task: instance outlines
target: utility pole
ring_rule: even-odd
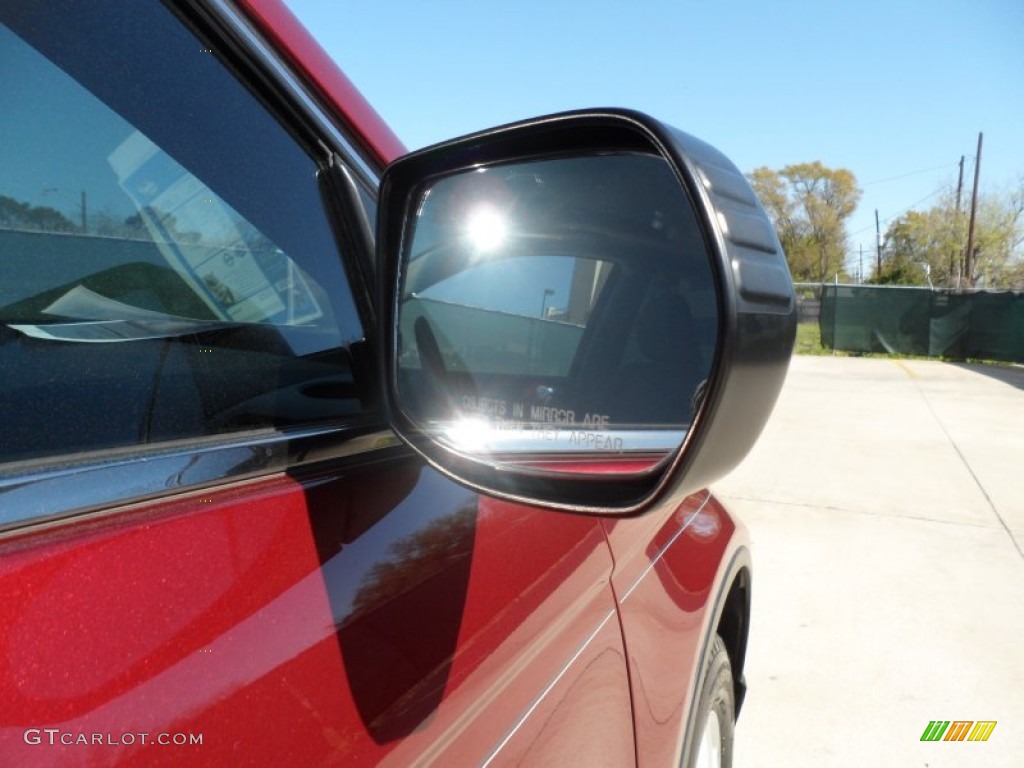
[[[882,238],[880,232],[880,225],[878,212],[875,208],[876,232],[877,260],[876,273],[876,280],[881,277],[882,263]]]
[[[951,282],[954,275],[956,275],[956,286],[959,291],[963,267],[962,257],[963,249],[960,239],[960,221],[964,166],[965,158],[962,154],[959,163],[959,171],[954,214],[954,246],[951,253],[950,274]]]
[[[967,248],[965,256],[965,276],[967,283],[967,287],[972,288],[974,283],[973,278],[974,240],[980,169],[982,154],[983,133],[979,132],[976,158],[969,224]]]
[[[963,184],[964,167],[965,161],[965,156],[962,155],[959,162],[959,171],[955,206],[957,214],[959,214],[961,209],[961,204]]]
[[[87,192],[81,189],[80,196],[80,205],[79,209],[80,217],[80,224],[82,233],[88,233],[87,224],[87,217],[88,213],[87,204]],[[73,195],[72,192],[55,187],[42,188],[42,196],[47,197],[51,195]]]

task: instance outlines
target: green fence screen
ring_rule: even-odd
[[[819,323],[823,345],[841,351],[890,353],[1024,362],[1024,293],[983,291],[968,293],[905,287],[826,285],[821,286],[821,309]]]

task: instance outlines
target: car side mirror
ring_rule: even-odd
[[[396,433],[438,469],[470,487],[503,498],[581,512],[633,514],[669,493],[680,498],[726,474],[747,454],[771,412],[785,376],[795,336],[796,306],[786,261],[771,224],[742,174],[720,153],[695,138],[634,111],[602,110],[557,115],[495,129],[413,153],[394,162],[384,173],[378,217],[379,351],[389,419]]]

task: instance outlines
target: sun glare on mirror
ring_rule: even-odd
[[[490,423],[484,419],[464,417],[445,430],[446,437],[455,448],[467,451],[479,451],[485,449],[493,433],[493,429]]]
[[[492,251],[501,246],[507,237],[507,222],[505,216],[490,206],[480,206],[471,213],[466,224],[466,234],[470,242],[477,251],[482,252]]]

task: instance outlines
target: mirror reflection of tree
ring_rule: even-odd
[[[0,228],[31,231],[50,232],[63,232],[72,233],[80,231],[80,227],[59,211],[49,206],[35,206],[25,202],[19,201],[11,197],[0,195]]]
[[[76,234],[87,234],[120,239],[152,241],[154,237],[146,225],[141,211],[125,216],[103,211],[89,214],[88,222],[77,223],[52,206],[33,205],[9,196],[0,195],[0,229],[24,231]],[[182,230],[173,214],[163,214],[158,209],[148,208],[144,211],[150,216],[158,219],[172,240],[179,243],[198,243],[204,239],[200,232]],[[272,245],[260,233],[246,231],[248,242],[265,248]],[[83,233],[83,223],[87,226]]]

